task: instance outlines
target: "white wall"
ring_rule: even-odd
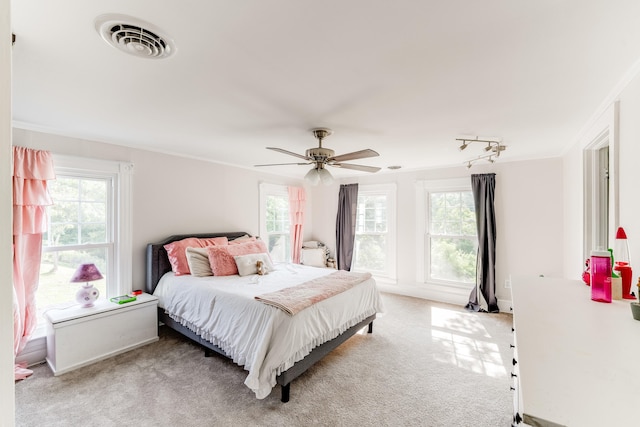
[[[11,136],[11,80],[10,7],[8,2],[0,2],[0,164],[0,285],[0,341],[0,397],[0,426],[13,426],[15,409],[14,396],[13,342],[12,289],[9,285],[12,281],[12,201]]]
[[[562,159],[555,158],[530,161],[508,162],[501,159],[493,165],[478,165],[468,170],[464,165],[445,169],[388,173],[376,175],[364,175],[356,179],[344,180],[343,184],[355,182],[362,184],[395,183],[397,187],[397,287],[404,293],[422,296],[424,285],[417,282],[418,262],[416,248],[422,237],[416,234],[416,182],[422,180],[469,177],[473,173],[496,172],[496,186],[497,258],[496,262],[497,298],[507,303],[511,299],[509,290],[504,287],[505,280],[510,276],[529,275],[562,276],[563,210]],[[335,223],[339,183],[328,187],[320,186],[309,189],[313,199],[313,237],[328,244],[333,251],[335,247]],[[457,297],[448,301],[465,303]]]
[[[578,278],[584,263],[582,234],[584,225],[583,216],[583,150],[602,129],[610,129],[617,140],[617,178],[619,193],[616,206],[619,223],[613,223],[611,229],[615,230],[618,226],[622,226],[627,234],[632,266],[635,279],[640,271],[640,194],[637,187],[640,182],[640,168],[638,164],[640,157],[640,86],[640,75],[637,74],[613,96],[611,103],[603,108],[603,113],[594,119],[592,123],[569,151],[563,156],[565,192],[568,196],[565,200],[565,227],[566,231],[564,273],[567,278]],[[614,247],[614,235],[610,235],[610,247]]]
[[[638,277],[640,272],[640,191],[638,191],[640,180],[640,74],[631,81],[619,98],[619,166],[618,170],[619,180],[619,213],[620,221],[618,225],[624,227],[627,234],[631,259],[631,265],[634,270],[634,277]]]
[[[584,260],[583,248],[584,240],[583,236],[584,230],[584,211],[583,206],[584,202],[583,189],[583,157],[582,148],[577,144],[565,154],[563,161],[563,180],[565,199],[563,203],[564,209],[563,221],[564,225],[563,264],[563,276],[568,279],[572,278],[577,279],[581,277],[580,275],[584,268]]]
[[[133,260],[133,288],[143,289],[145,277],[145,250],[148,243],[157,242],[173,234],[182,234],[196,232],[246,231],[257,235],[259,231],[259,183],[263,181],[283,185],[301,185],[303,181],[279,177],[261,172],[192,159],[179,157],[107,144],[18,129],[13,129],[13,144],[36,149],[48,150],[52,153],[108,160],[126,161],[134,163],[133,184],[132,242]]]
[[[616,220],[619,210],[619,206],[616,201],[619,197],[615,187],[615,182],[619,181],[619,167],[615,160],[619,150],[619,140],[617,106],[613,101],[611,104],[602,109],[601,113],[595,117],[588,123],[574,145],[563,155],[563,183],[565,191],[564,210],[564,233],[565,237],[563,274],[566,279],[580,279],[585,263],[585,241],[584,237],[585,229],[585,176],[586,172],[585,163],[585,149],[604,133],[608,133],[611,169],[610,174],[610,203],[613,207],[610,211],[610,235],[614,235],[614,231],[618,225]],[[614,248],[612,240],[610,247]]]

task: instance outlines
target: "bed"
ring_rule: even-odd
[[[187,337],[203,347],[207,357],[213,351],[231,359],[250,373],[244,383],[261,399],[269,395],[276,384],[281,386],[281,402],[289,402],[291,382],[330,352],[366,326],[371,334],[375,315],[382,311],[382,303],[374,280],[366,276],[347,288],[291,315],[269,300],[266,296],[323,284],[349,273],[326,269],[289,264],[275,264],[267,275],[245,275],[197,277],[188,274],[177,276],[173,271],[165,245],[188,238],[206,239],[213,238],[226,238],[230,242],[247,237],[246,232],[228,232],[181,235],[173,235],[162,241],[148,245],[146,258],[147,265],[145,291],[159,297],[158,318],[161,323]]]

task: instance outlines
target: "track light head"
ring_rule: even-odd
[[[462,151],[467,148],[468,144],[468,142],[467,141],[463,141],[463,143],[459,148],[460,151]]]

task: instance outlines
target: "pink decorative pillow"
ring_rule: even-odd
[[[268,254],[266,246],[262,240],[256,240],[232,245],[222,246],[212,246],[207,248],[210,265],[214,276],[225,276],[238,274],[238,271],[234,256],[262,253]]]
[[[193,247],[202,248],[217,245],[227,245],[228,241],[227,237],[200,238],[190,237],[182,240],[173,242],[163,246],[167,252],[169,261],[173,271],[177,276],[181,275],[190,274],[190,272],[186,256],[186,247]]]

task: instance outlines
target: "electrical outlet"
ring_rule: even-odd
[[[510,289],[511,287],[511,279],[510,277],[507,279],[505,279],[504,286],[505,288]]]

